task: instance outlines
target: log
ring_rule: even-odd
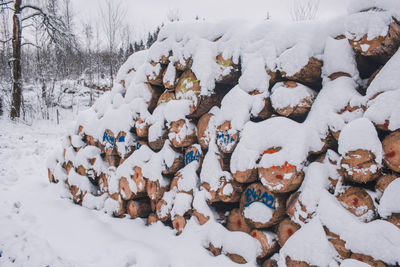
[[[278,223],[282,220],[285,215],[285,197],[281,195],[276,195],[273,193],[269,192],[267,188],[260,183],[253,183],[247,187],[242,196],[240,202],[240,209],[247,223],[251,226],[258,229],[261,228],[265,228],[269,227]],[[266,217],[258,216],[262,214]],[[258,218],[253,218],[256,214]]]
[[[333,245],[335,249],[343,259],[349,258],[351,254],[351,251],[345,247],[346,242],[340,238],[340,236],[332,232],[330,232],[328,228],[324,226],[324,229],[327,236],[329,242]]]
[[[175,95],[177,100],[183,99],[191,101],[190,109],[190,113],[187,117],[194,118],[199,118],[210,110],[214,106],[219,106],[222,99],[228,90],[226,87],[222,86],[215,88],[214,92],[210,96],[200,95],[201,93],[200,81],[196,77],[192,71],[188,70],[181,75],[175,90]]]
[[[310,265],[307,263],[303,261],[300,261],[292,260],[288,255],[285,260],[286,262],[286,266],[289,267],[310,267],[313,265]]]
[[[164,67],[159,63],[153,61],[149,63],[152,67],[152,73],[148,75],[147,76],[147,80],[149,84],[158,86],[162,86],[163,84],[163,77]]]
[[[290,219],[286,219],[282,221],[281,221],[278,226],[277,231],[278,242],[281,247],[283,247],[286,242],[296,231],[300,229],[300,225],[299,225],[291,220]]]
[[[170,167],[166,166],[166,164],[164,165],[164,169],[162,170],[162,174],[167,175],[173,175],[177,172],[184,167],[184,160],[182,156],[180,156],[176,158],[173,163]]]
[[[389,216],[386,220],[391,223],[393,224],[400,229],[400,213],[394,213],[396,214],[392,214],[390,217]]]
[[[267,187],[270,192],[275,193],[285,193],[293,191],[299,188],[302,182],[305,174],[301,171],[297,171],[296,167],[285,162],[285,164],[281,166],[274,166],[267,168],[259,167],[258,171],[260,179],[263,185]]]
[[[148,200],[131,200],[127,202],[127,212],[133,220],[134,219],[139,217],[142,218],[148,217],[151,212],[151,209],[150,204]]]
[[[83,197],[82,196],[82,191],[79,189],[80,188],[74,185],[73,185],[71,186],[70,187],[70,191],[72,195],[73,198],[73,202],[76,204],[81,205]]]
[[[305,222],[311,219],[312,219],[312,214],[307,212],[307,211],[306,207],[302,204],[299,198],[301,192],[299,191],[296,192],[290,195],[286,202],[286,214],[293,220],[299,220],[303,222]]]
[[[260,112],[255,116],[252,117],[258,120],[265,120],[271,117],[273,113],[272,112],[272,106],[271,102],[270,97],[265,97],[264,101],[264,105]],[[250,91],[249,95],[257,95],[262,94],[257,90],[255,90],[251,92]]]
[[[274,233],[270,232],[263,231],[255,229],[250,232],[251,236],[259,241],[261,245],[261,250],[262,250],[261,254],[256,257],[258,258],[262,258],[271,256],[274,253],[278,250],[278,243],[276,240],[276,236]]]
[[[74,168],[73,163],[70,161],[68,161],[66,165],[64,162],[63,167],[65,170],[67,175],[69,175],[70,170]]]
[[[142,138],[146,138],[147,140],[150,125],[139,116],[136,120],[135,124],[135,128],[137,137]]]
[[[384,262],[375,260],[374,258],[370,256],[357,253],[353,253],[350,258],[353,259],[363,262],[373,267],[387,267],[387,266]]]
[[[111,130],[107,129],[106,129],[103,135],[103,141],[104,151],[107,157],[108,156],[113,155],[117,155],[116,146],[116,140],[115,135]]]
[[[164,146],[165,142],[168,138],[168,134],[166,130],[164,131],[163,129],[164,133],[164,134],[157,138],[156,140],[152,141],[149,140],[148,145],[152,150],[156,151],[160,151]]]
[[[158,100],[157,105],[158,106],[164,103],[168,103],[169,101],[174,100],[176,99],[174,91],[169,90],[165,90],[160,96]]]
[[[228,230],[233,231],[240,231],[248,233],[250,233],[252,229],[251,228],[247,223],[244,218],[239,208],[237,208],[232,210],[227,218],[227,224],[226,226]]]
[[[149,101],[147,103],[149,112],[153,112],[154,110],[157,106],[159,99],[162,94],[164,90],[163,87],[158,87],[153,85],[149,83],[146,83],[147,87],[151,95],[151,97]]]
[[[120,162],[120,158],[119,155],[111,155],[107,156],[107,154],[104,158],[105,162],[106,162],[110,165],[108,166],[118,167]]]
[[[85,135],[86,144],[89,146],[97,146],[97,140],[95,140],[93,136],[89,135]]]
[[[206,112],[199,120],[197,126],[197,140],[200,145],[202,149],[208,149],[209,144],[210,140],[211,139],[209,126],[210,120],[213,116],[213,114],[207,113]]]
[[[198,167],[197,171],[200,171],[204,157],[203,153],[200,146],[197,143],[196,145],[192,145],[185,150],[185,157],[184,155],[185,161],[185,166],[195,161],[197,161],[199,166]]]
[[[178,232],[175,234],[179,235],[181,234],[186,225],[186,220],[184,216],[176,215],[175,215],[172,221],[173,228]]]
[[[350,115],[345,115],[348,113],[359,112],[361,111],[359,110],[364,108],[360,106],[351,106],[349,102],[345,107],[338,112],[336,113],[339,115],[348,116]],[[341,132],[340,130],[336,131],[333,131],[332,129],[330,130],[332,135],[336,140],[337,141],[339,140],[340,132]]]
[[[159,221],[165,222],[170,219],[170,212],[168,212],[164,213],[163,211],[168,204],[164,199],[161,199],[157,202],[156,207],[156,214]]]
[[[126,212],[126,202],[122,200],[122,199],[119,193],[113,193],[115,194],[111,194],[109,197],[115,200],[119,203],[119,207],[118,210],[113,212],[113,215],[116,217],[122,218]]]
[[[200,225],[203,225],[209,221],[210,217],[203,214],[204,213],[199,212],[196,210],[194,210],[192,215],[195,217],[196,217],[197,220]]]
[[[171,125],[168,132],[168,137],[171,142],[172,146],[176,148],[185,148],[195,143],[197,139],[196,132],[196,126],[190,122],[182,119],[171,123]]]
[[[157,220],[157,215],[153,213],[151,213],[147,218],[147,220],[146,225],[149,226],[156,223],[158,219]]]
[[[379,177],[375,186],[375,192],[380,192],[378,193],[382,194],[392,181],[393,182],[397,177],[398,179],[398,175],[392,174],[385,174]]]
[[[223,58],[222,54],[220,54],[216,57],[216,61],[222,73],[217,79],[217,83],[232,85],[238,84],[238,80],[240,75],[240,68],[238,64],[234,64],[232,58],[226,59]]]
[[[101,173],[99,177],[99,179],[98,183],[100,195],[105,194],[103,193],[108,193],[108,181],[105,173]]]
[[[360,218],[363,222],[367,222],[371,221],[377,217],[374,204],[372,199],[370,195],[366,191],[366,190],[360,187],[351,187],[347,189],[341,194],[337,197],[342,206],[354,215]]]
[[[218,189],[217,193],[217,197],[220,201],[224,202],[229,203],[239,202],[243,191],[243,185],[233,180],[226,180],[223,176],[221,183],[222,181],[222,186]]]
[[[221,152],[227,154],[231,154],[234,150],[239,141],[239,132],[236,130],[232,129],[230,121],[226,121],[219,126],[218,127],[216,133],[216,142],[218,147]]]
[[[380,170],[376,161],[375,160],[375,156],[372,152],[361,149],[357,149],[359,150],[347,152],[344,156],[341,157],[339,173],[346,179],[358,183],[367,183],[377,179],[380,174]]]
[[[262,265],[262,267],[278,267],[278,264],[276,260],[269,258],[271,259],[268,259],[265,261],[264,262]]]
[[[383,149],[385,154],[384,159],[384,163],[385,163],[387,167],[396,172],[400,172],[400,131],[396,131],[396,132],[391,133],[387,136],[385,138],[382,143]]]
[[[210,243],[207,249],[211,252],[213,256],[216,256],[221,255],[222,249],[221,247],[217,247],[215,246],[211,243]]]
[[[120,131],[117,136],[117,137],[115,141],[115,149],[121,159],[125,159],[126,157],[125,153],[127,152],[126,139],[127,133],[124,131]],[[120,151],[121,150],[123,151]]]
[[[190,58],[183,58],[183,60],[179,60],[175,62],[175,66],[177,70],[181,71],[185,71],[190,69],[192,65],[193,60],[192,60],[191,56]]]
[[[311,57],[308,62],[306,66],[305,66],[298,72],[291,76],[288,76],[285,71],[281,71],[281,74],[283,78],[289,80],[297,82],[308,85],[314,87],[320,88],[321,86],[322,78],[321,80],[322,68],[323,62],[313,57]]]
[[[168,65],[167,69],[166,67],[163,73],[163,86],[167,89],[174,90],[177,84],[178,76],[178,72],[176,70],[172,70],[169,68],[176,68],[172,65]],[[165,78],[168,71],[176,72],[175,73],[173,81],[168,80]]]
[[[349,42],[356,51],[360,54],[364,56],[369,57],[375,61],[381,64],[385,64],[396,52],[400,45],[400,27],[397,21],[393,21],[389,26],[386,36],[380,36],[373,39],[369,41],[368,34],[364,35],[361,39],[357,40],[349,40]],[[367,49],[364,48],[367,47]]]
[[[147,195],[150,199],[150,201],[151,207],[153,211],[156,209],[156,206],[159,201],[167,190],[168,189],[168,185],[166,186],[160,186],[160,185],[159,181],[157,181],[147,180]]]
[[[56,180],[50,169],[49,167],[48,170],[48,178],[50,183],[58,183],[58,182],[57,178]]]
[[[209,200],[208,198],[207,201],[209,203],[214,203],[220,201],[219,196],[217,194],[218,189],[216,190],[211,190],[211,186],[207,182],[203,182],[201,185],[205,190],[209,192],[210,196]]]
[[[144,192],[140,192],[134,193],[131,188],[130,183],[135,183],[135,181],[131,178],[121,177],[121,179],[119,181],[119,188],[121,196],[122,199],[126,201],[128,200],[135,199],[145,196],[143,193]],[[127,179],[131,179],[130,181]]]
[[[240,183],[248,183],[255,182],[258,178],[258,169],[254,168],[255,169],[251,169],[243,171],[238,171],[234,173],[232,173],[232,175],[235,180],[236,181]]]
[[[293,81],[285,81],[287,82],[277,83],[272,89],[272,93],[270,97],[272,106],[277,113],[282,116],[288,117],[294,119],[305,119],[312,106],[316,93],[312,89]],[[281,102],[291,98],[293,95],[302,95],[303,97],[297,101],[297,103],[291,103],[286,106],[283,106]]]

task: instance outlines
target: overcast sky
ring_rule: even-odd
[[[165,21],[168,10],[178,8],[184,20],[194,19],[197,15],[201,18],[205,18],[212,21],[230,18],[244,18],[251,21],[261,21],[269,14],[274,19],[281,19],[286,20],[290,19],[289,6],[292,1],[301,1],[299,0],[110,0],[113,2],[119,2],[126,11],[126,20],[133,28],[136,36],[141,35]],[[72,0],[73,6],[76,16],[78,26],[83,23],[90,20],[100,24],[100,6],[107,0]],[[320,5],[318,13],[318,18],[329,18],[337,16],[346,12],[347,5],[350,0],[320,0]]]

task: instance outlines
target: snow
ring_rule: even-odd
[[[338,142],[338,149],[340,154],[345,155],[346,153],[360,149],[366,150],[371,152],[375,155],[376,159],[375,159],[379,166],[382,162],[383,154],[383,148],[375,128],[369,120],[365,118],[360,118],[351,122],[344,127],[341,132]]]
[[[355,216],[343,208],[336,198],[325,191],[321,197],[317,211],[319,218],[323,224],[327,226],[330,231],[339,235],[342,240],[346,241],[346,247],[355,253],[359,253],[371,256],[377,260],[381,260],[391,264],[394,264],[400,260],[400,232],[398,228],[391,223],[381,220],[377,220],[367,223],[360,222]]]
[[[341,72],[349,74],[351,77],[358,78],[358,72],[354,52],[347,39],[337,40],[331,37],[327,37],[323,60],[323,75],[329,76],[335,73]]]
[[[340,267],[369,267],[370,265],[354,259],[345,259],[345,261],[344,259],[340,265]]]
[[[12,123],[4,119],[0,119],[0,157],[2,164],[0,168],[0,228],[0,249],[1,253],[0,266],[31,266],[84,267],[135,266],[152,267],[157,266],[184,267],[189,261],[191,266],[239,266],[224,256],[213,257],[203,247],[204,236],[213,235],[216,239],[221,230],[217,226],[202,228],[190,220],[182,235],[177,237],[172,229],[160,223],[147,227],[142,219],[131,220],[127,218],[121,219],[113,218],[103,212],[86,209],[72,203],[71,195],[62,182],[50,185],[47,180],[47,170],[43,160],[56,148],[60,146],[65,127],[46,122],[39,121],[30,126]],[[257,242],[251,237],[243,233],[235,238],[234,244],[225,244],[227,250],[235,251],[234,245],[238,244],[237,251],[243,251],[242,244],[248,246],[247,259],[254,259],[257,251]],[[83,205],[89,208],[101,208],[104,196],[96,199],[84,199]],[[255,267],[255,261],[241,266]]]
[[[400,189],[400,179],[396,178],[393,182],[391,182],[385,190],[380,200],[380,203],[378,207],[378,211],[381,217],[386,218],[394,213],[400,213],[400,193],[399,195]]]
[[[273,215],[273,210],[268,207],[264,204],[260,202],[254,202],[245,208],[243,212],[244,217],[252,220],[253,222],[266,223],[270,221]]]
[[[370,99],[378,93],[390,91],[394,90],[398,90],[399,88],[400,77],[397,75],[397,71],[400,67],[400,51],[397,51],[392,57],[379,72],[376,76],[367,89],[366,96]]]
[[[286,242],[280,251],[280,255],[279,266],[284,265],[286,256],[290,256],[291,260],[305,261],[311,265],[322,266],[329,266],[330,264],[338,255],[332,244],[328,241],[321,222],[318,218],[314,218],[293,234]]]
[[[297,83],[295,88],[289,88],[285,86],[283,82],[278,82],[280,83],[275,84],[271,91],[271,95],[270,97],[272,105],[275,109],[281,109],[289,107],[304,106],[305,103],[301,102],[307,100],[311,102],[315,97],[316,93],[308,87],[301,84]]]
[[[278,68],[281,72],[285,72],[287,76],[292,76],[308,64],[309,60],[313,55],[311,47],[303,43],[299,43],[282,53],[277,60],[277,64]]]
[[[345,34],[348,39],[357,41],[361,39],[365,35],[367,35],[367,40],[372,40],[380,36],[386,36],[389,28],[389,25],[392,21],[392,16],[390,12],[374,11],[373,10],[365,12],[352,14],[346,18],[346,32]]]
[[[395,16],[399,16],[400,12],[400,3],[396,0],[351,0],[348,6],[348,12],[351,14],[368,10],[369,9],[375,9],[379,10],[390,11]]]

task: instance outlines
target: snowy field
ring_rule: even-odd
[[[90,210],[73,204],[70,194],[63,184],[50,184],[47,179],[46,159],[55,147],[60,146],[63,133],[65,133],[65,124],[57,125],[48,121],[37,121],[32,125],[16,124],[0,118],[0,266],[22,266],[37,267],[48,266],[55,267],[60,266],[99,267],[122,266],[159,267],[168,266],[173,267],[202,266],[238,266],[223,255],[214,258],[201,244],[202,230],[192,220],[183,234],[177,237],[174,230],[159,223],[146,228],[144,219],[119,219],[111,217],[101,211]],[[252,263],[240,266],[254,266]]]

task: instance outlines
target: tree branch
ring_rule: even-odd
[[[15,1],[9,1],[7,2],[2,2],[1,1],[0,6],[4,6],[12,3]]]
[[[0,38],[0,43],[6,43],[12,40],[12,38],[10,38],[6,40],[1,40]]]
[[[33,17],[40,15],[42,15],[42,13],[38,12],[36,13],[31,14],[26,17],[21,19],[22,22]]]
[[[20,45],[22,46],[27,45],[31,45],[37,48],[41,48],[41,47],[37,45],[30,42],[26,42]]]

